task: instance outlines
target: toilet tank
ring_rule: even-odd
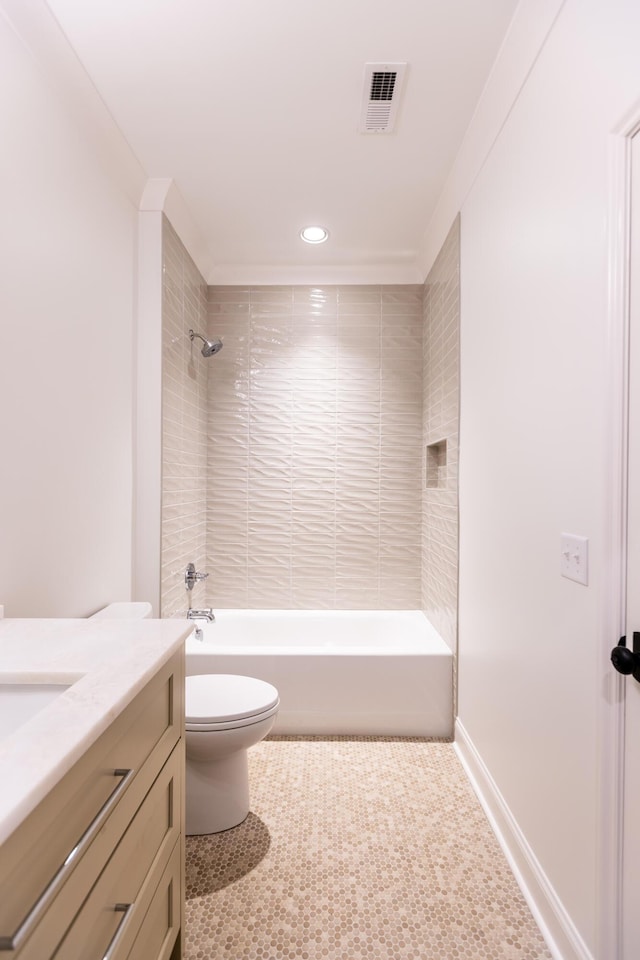
[[[114,602],[99,610],[88,619],[139,619],[150,618],[152,615],[152,607],[151,603],[143,601],[144,602]]]

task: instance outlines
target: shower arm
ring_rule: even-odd
[[[196,337],[203,341],[203,346],[201,350],[202,355],[206,358],[213,356],[216,354],[222,349],[223,345],[222,341],[219,339],[212,341],[207,340],[206,338],[192,329],[189,329],[189,336],[192,343]]]

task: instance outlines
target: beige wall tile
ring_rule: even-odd
[[[164,366],[163,615],[171,615],[187,604],[180,578],[189,559],[212,573],[206,585],[206,604],[223,607],[423,608],[450,644],[454,645],[457,586],[458,228],[456,223],[425,285],[385,286],[206,287],[168,223],[165,238]],[[445,488],[425,488],[425,444],[447,437],[447,464],[439,471]],[[207,361],[188,343],[188,326],[224,340],[224,351]]]
[[[458,541],[458,473],[459,363],[459,218],[457,218],[424,285],[423,392],[422,537],[422,602],[425,613],[455,653],[457,637]],[[437,468],[437,486],[427,486],[426,465],[426,445],[446,440],[446,465]]]
[[[190,327],[206,336],[206,306],[207,286],[166,217],[163,221],[163,446],[161,616],[169,617],[186,612],[189,596],[184,583],[184,572],[188,562],[194,562],[198,570],[206,567],[207,507],[207,397],[206,366],[208,362],[188,337]],[[192,598],[194,607],[205,602],[205,587],[200,584],[193,589]]]
[[[210,288],[208,292],[209,336],[224,336],[225,348],[209,369],[209,503],[224,503],[226,514],[243,513],[246,497],[241,464],[249,471],[248,521],[240,548],[247,561],[247,603],[262,606],[364,608],[419,607],[421,490],[419,484],[422,431],[422,287],[338,286]],[[384,476],[384,504],[394,503],[407,519],[402,536],[411,540],[405,550],[401,545],[381,577],[380,561],[387,548],[380,531],[381,472]],[[236,581],[227,588],[223,575],[209,585],[208,602],[225,608],[237,594]],[[219,561],[228,527],[209,522],[209,566]],[[234,478],[238,482],[234,506]]]

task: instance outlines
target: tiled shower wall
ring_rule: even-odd
[[[284,608],[421,608],[422,343],[423,331],[422,286],[404,286],[211,287],[208,294],[208,336],[223,338],[225,348],[208,362],[209,392],[207,530],[207,603],[215,607]],[[203,542],[198,524],[197,543]]]
[[[208,288],[167,219],[163,231],[163,409],[162,616],[181,614],[190,602],[184,587],[184,569],[190,560],[211,573],[208,583],[194,588],[191,605],[258,607],[395,608],[422,607],[444,638],[455,650],[457,587],[458,357],[459,297],[459,221],[455,223],[424,286]],[[225,339],[223,352],[206,361],[187,336],[190,328]],[[426,447],[432,444],[428,473]]]
[[[423,608],[429,619],[452,650],[456,650],[457,626],[458,547],[458,461],[459,379],[459,329],[460,307],[459,272],[460,221],[457,217],[424,285],[423,374],[424,378],[423,435],[422,444],[425,455],[422,502],[422,586]]]
[[[168,220],[163,218],[163,284],[162,329],[163,403],[161,617],[184,613],[189,603],[183,575],[188,562],[194,562],[197,569],[206,569],[207,458],[207,377],[209,361],[202,357],[200,351],[201,341],[190,342],[189,331],[190,327],[205,336],[207,311],[206,286],[203,279]],[[200,584],[193,589],[192,606],[204,605],[205,587]]]

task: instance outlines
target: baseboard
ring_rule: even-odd
[[[540,929],[554,960],[596,960],[587,947],[531,849],[478,752],[460,721],[456,719],[454,748],[477,795],[510,866],[526,901]]]

